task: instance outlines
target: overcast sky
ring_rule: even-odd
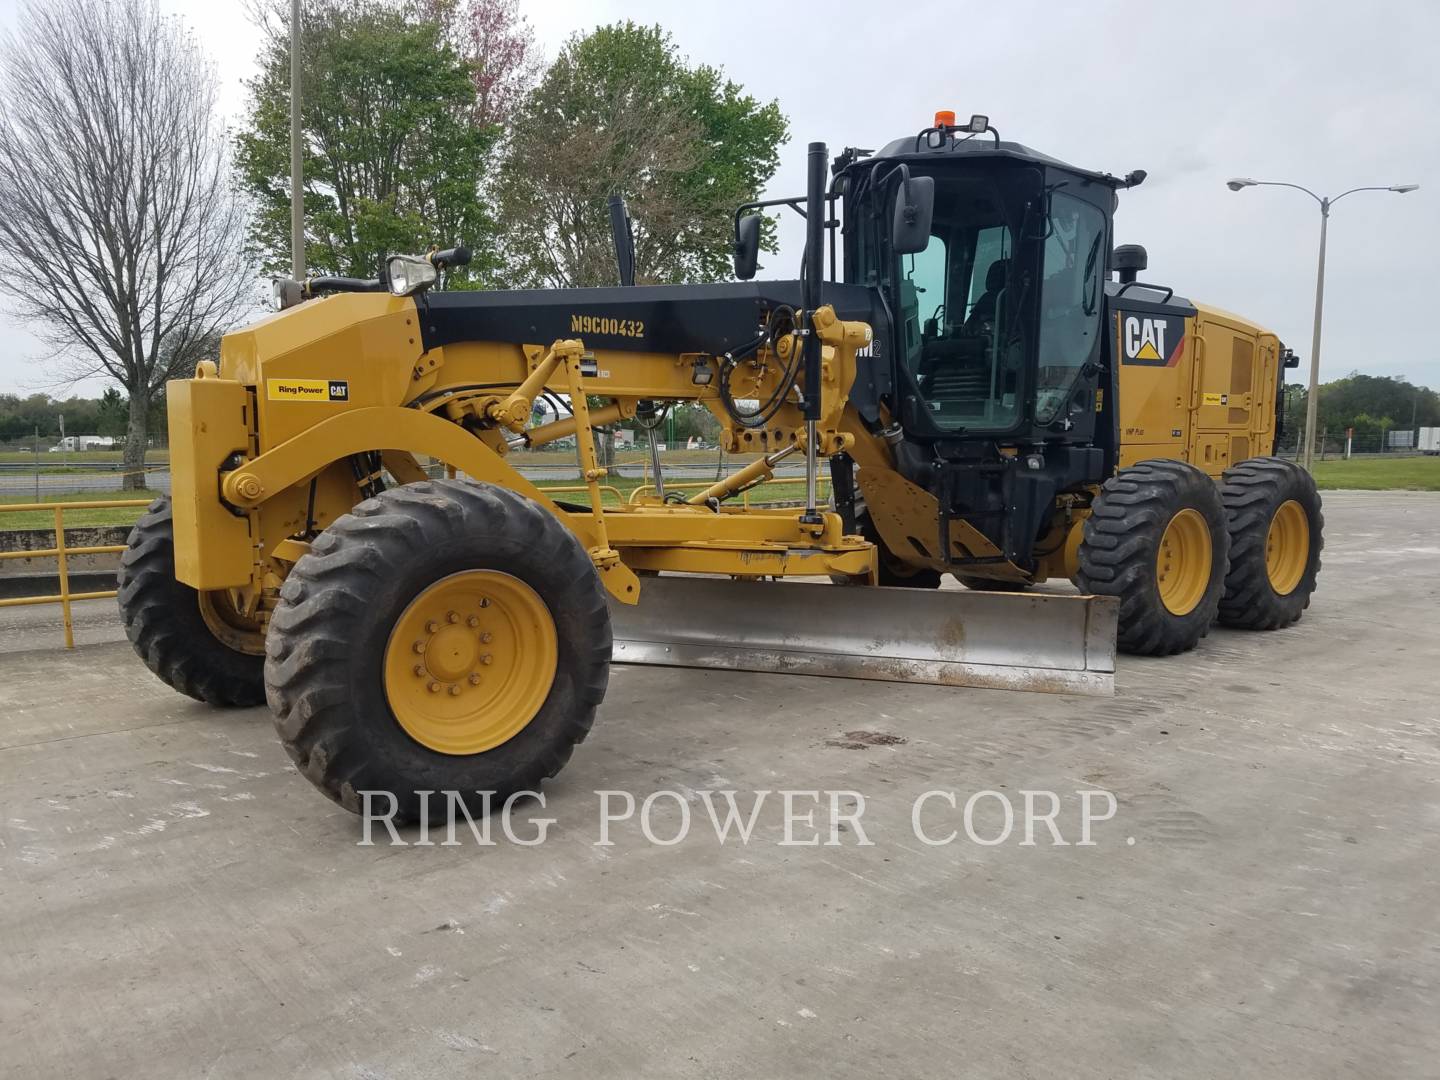
[[[1358,371],[1399,375],[1440,389],[1440,348],[1426,329],[1440,261],[1440,66],[1430,54],[1440,35],[1440,2],[1365,3],[1228,0],[1204,4],[1067,2],[1004,3],[831,1],[824,4],[745,0],[703,4],[655,0],[520,0],[549,58],[571,33],[623,18],[665,25],[690,60],[718,65],[756,97],[778,99],[793,131],[769,196],[803,192],[805,146],[811,140],[873,148],[929,125],[936,109],[987,113],[1002,135],[1083,167],[1117,173],[1143,167],[1150,175],[1143,187],[1122,195],[1116,241],[1144,243],[1151,259],[1146,278],[1269,326],[1309,362],[1319,207],[1299,191],[1258,187],[1231,194],[1223,184],[1231,175],[1290,181],[1329,196],[1358,185],[1422,184],[1416,193],[1358,192],[1335,206],[1330,227],[1322,380]],[[238,119],[259,38],[235,2],[160,0],[191,23],[219,66],[226,112]],[[41,347],[13,320],[0,315],[0,391],[47,389]],[[799,229],[790,228],[764,276],[793,277],[799,258]],[[0,0],[0,27],[15,26],[17,0]]]

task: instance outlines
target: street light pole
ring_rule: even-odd
[[[303,212],[303,164],[301,130],[301,33],[300,28],[301,0],[291,0],[290,33],[291,84],[290,89],[291,213],[292,278],[297,281],[304,281],[306,269]]]
[[[1350,189],[1333,198],[1323,197],[1300,185],[1286,182],[1262,181],[1249,178],[1233,178],[1227,182],[1227,188],[1237,192],[1249,186],[1276,186],[1292,188],[1303,192],[1317,201],[1321,211],[1321,221],[1310,371],[1307,396],[1305,429],[1302,434],[1303,466],[1308,472],[1312,468],[1318,405],[1318,385],[1321,345],[1327,233],[1331,206],[1347,195],[1361,191],[1387,191],[1402,194],[1418,190],[1419,184],[1359,187]]]
[[[1321,198],[1321,222],[1311,356],[1304,435],[1303,467],[1307,472],[1312,470],[1314,443],[1313,433],[1316,427],[1318,403],[1318,390],[1324,294],[1326,245],[1330,202],[1328,198]]]

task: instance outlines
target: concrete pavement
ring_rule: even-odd
[[[526,840],[541,816],[557,819],[544,845],[361,847],[358,821],[324,800],[288,764],[265,711],[215,712],[168,691],[118,642],[55,652],[34,625],[1,632],[0,683],[0,1075],[19,1077],[444,1077],[464,1075],[594,1077],[1434,1077],[1440,1056],[1440,812],[1440,722],[1433,682],[1440,645],[1440,495],[1327,493],[1327,551],[1316,605],[1296,629],[1265,635],[1217,631],[1193,654],[1164,660],[1123,659],[1113,700],[717,672],[617,668],[592,737],[515,829]],[[718,843],[703,821],[703,791],[738,788],[742,809],[763,789],[850,789],[864,794],[866,846],[847,828],[838,846],[782,846],[783,820],[766,805],[750,844]],[[962,829],[958,843],[929,847],[912,830],[912,809],[923,792],[990,792],[975,820],[983,839],[999,835],[999,794],[1021,807],[1021,789],[1059,792],[1061,848],[1039,826],[1036,846],[973,844],[943,797],[922,804],[927,838]],[[678,792],[696,819],[689,838],[669,848],[648,843],[634,820],[612,826],[613,847],[597,846],[600,789]],[[1114,819],[1094,824],[1094,847],[1078,847],[1077,791],[1105,789],[1119,800]],[[683,814],[674,798],[655,799],[653,832],[668,839]],[[100,609],[80,640],[115,636]]]

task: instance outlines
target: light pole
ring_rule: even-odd
[[[303,171],[301,106],[301,0],[291,0],[290,33],[291,84],[290,89],[291,213],[292,278],[297,281],[304,281],[306,266],[303,215]]]
[[[1318,398],[1318,386],[1324,289],[1327,227],[1331,206],[1347,195],[1361,191],[1388,191],[1402,194],[1418,190],[1419,184],[1359,187],[1350,189],[1333,198],[1323,197],[1300,185],[1285,182],[1265,181],[1248,178],[1233,178],[1227,182],[1227,188],[1237,192],[1249,186],[1280,186],[1300,190],[1316,200],[1321,209],[1321,221],[1310,373],[1307,394],[1306,423],[1303,438],[1303,466],[1309,472],[1312,466]]]

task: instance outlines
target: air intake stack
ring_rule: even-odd
[[[1136,281],[1138,273],[1148,268],[1148,256],[1145,248],[1140,245],[1128,244],[1117,246],[1114,250],[1112,257],[1112,269],[1116,272],[1119,282],[1123,284]]]

